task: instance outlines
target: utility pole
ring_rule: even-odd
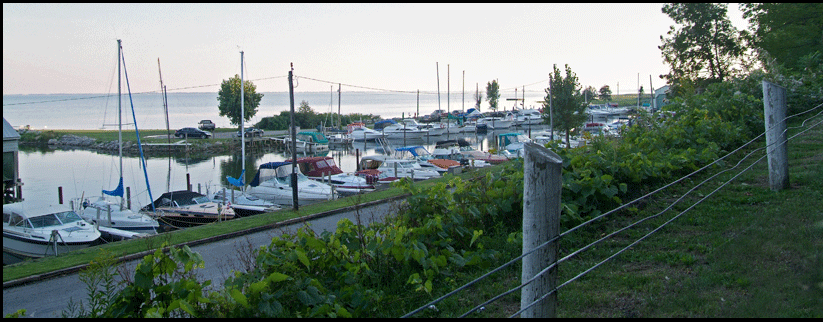
[[[437,70],[437,84],[438,102],[438,110],[443,110],[441,109],[440,100],[439,81],[439,62],[436,62]]]
[[[240,129],[241,139],[241,165],[242,169],[245,169],[245,145],[244,112],[245,108],[244,103],[244,67],[244,51],[241,51],[241,81],[240,85],[241,89],[241,103],[240,107],[241,113],[241,125]],[[241,181],[245,183],[245,173],[241,171],[242,176]]]
[[[295,112],[294,107],[293,68],[293,63],[289,63],[291,68],[288,75],[290,99],[290,108],[291,116],[290,114],[291,128],[290,130],[291,136],[292,164],[291,184],[292,188],[292,194],[293,208],[296,212],[299,208],[298,203],[297,174],[296,149],[296,133],[294,117]]]
[[[341,115],[341,110],[340,106],[341,102],[341,85],[342,84],[338,83],[338,130],[342,130]]]
[[[554,140],[553,117],[553,105],[552,101],[553,99],[552,86],[553,80],[553,76],[551,73],[549,76],[549,86],[550,92],[549,90],[550,106],[550,129],[551,133],[550,138],[553,142]],[[556,69],[556,64],[555,67]]]

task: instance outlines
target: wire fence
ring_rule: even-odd
[[[576,226],[568,230],[496,268],[440,297],[402,316],[410,317],[464,290],[509,266],[521,260],[525,257],[557,241],[562,237],[644,199],[648,198],[717,164],[749,146],[766,134],[767,130],[724,156],[719,158],[703,167],[655,190]],[[661,211],[657,213],[638,220],[576,250],[546,267],[530,279],[513,288],[501,293],[463,313],[460,317],[465,317],[504,297],[525,287],[561,263],[574,257],[602,242],[611,238],[618,234],[649,220],[659,217],[671,209],[700,187],[721,175],[739,167],[750,157],[759,152],[763,152],[771,145],[767,145],[755,149],[744,156],[733,166],[714,174],[697,184]],[[669,219],[638,239],[599,262],[573,277],[567,280],[510,316],[515,317],[537,304],[567,285],[591,272],[651,236],[707,199],[749,170],[755,165],[767,157],[766,153],[727,180],[712,191],[691,204],[684,210]],[[823,103],[805,111],[784,118],[783,121],[806,114],[817,112],[803,121],[800,126],[786,128],[784,134],[791,129],[806,128],[802,130],[781,142],[776,142],[772,144],[784,144],[798,136],[805,133],[814,128],[823,124],[823,119],[813,122],[809,122],[823,115]],[[807,128],[806,123],[811,123]]]

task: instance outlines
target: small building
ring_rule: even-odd
[[[653,94],[652,107],[652,111],[656,111],[660,109],[660,108],[668,103],[667,95],[669,91],[670,85],[666,85],[662,87],[655,90]]]
[[[3,171],[4,193],[4,204],[21,200],[20,193],[21,195],[20,187],[22,184],[19,179],[18,164],[18,151],[20,136],[18,132],[4,118],[3,131]]]

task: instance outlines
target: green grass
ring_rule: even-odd
[[[823,127],[819,127],[791,141],[789,151],[791,188],[777,193],[769,189],[766,158],[710,197],[643,241],[558,291],[557,316],[566,318],[613,317],[823,317],[823,166]],[[691,193],[672,210],[603,242],[559,265],[558,283],[563,283],[600,262],[648,233],[713,191],[765,153],[762,149],[733,170],[721,175]],[[591,227],[570,234],[561,241],[561,257],[641,218],[660,212],[693,187],[719,171],[714,169],[666,190],[648,200],[638,213],[618,212],[589,225]],[[501,293],[517,287],[520,282],[520,264],[516,263],[438,304],[438,312],[426,310],[415,317],[455,317]],[[520,309],[520,291],[518,290],[486,306],[484,311],[469,317],[507,317]],[[737,163],[750,149],[727,160],[725,169]],[[503,251],[511,258],[520,255],[520,249]],[[756,148],[766,145],[762,139],[752,145]],[[487,270],[478,272],[464,283],[484,274]],[[455,286],[437,294],[445,294]]]
[[[59,270],[87,264],[100,254],[100,249],[104,249],[118,256],[124,256],[155,249],[167,240],[171,245],[181,244],[216,236],[228,234],[283,221],[351,206],[357,204],[399,196],[404,193],[398,188],[393,187],[365,194],[343,198],[332,201],[302,206],[296,212],[291,208],[285,208],[279,211],[217,223],[160,234],[147,238],[123,241],[89,248],[68,253],[64,255],[41,258],[3,267],[3,281],[5,282],[21,278],[43,274]],[[491,168],[486,168],[464,172],[458,176],[464,179],[485,174]],[[449,176],[414,183],[418,185],[429,186],[449,180]]]
[[[775,192],[769,189],[766,159],[652,236],[580,279],[559,290],[558,317],[823,317],[823,166],[823,129],[819,127],[792,141],[789,146],[791,189]],[[598,246],[579,258],[561,264],[559,281],[563,282],[629,244],[696,202],[765,153],[761,150],[745,161],[735,170],[722,174],[691,194],[677,206],[653,220]],[[620,214],[598,225],[598,231],[606,234],[644,216],[658,213],[709,175],[703,175],[654,198],[638,215]],[[765,144],[759,141],[754,147],[761,147]],[[739,158],[726,163],[735,164]]]

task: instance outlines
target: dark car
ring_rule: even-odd
[[[211,134],[207,132],[195,128],[189,127],[185,127],[187,128],[182,128],[176,131],[174,135],[175,137],[180,138],[187,137],[192,138],[196,137],[203,138],[207,138],[211,137]]]
[[[245,129],[245,137],[262,137],[264,133],[264,131],[260,129],[252,128],[254,127],[250,127]],[[240,133],[239,130],[236,134],[237,137],[240,137]]]
[[[211,131],[215,130],[215,124],[210,120],[201,120],[199,123],[199,129],[204,130],[211,130]]]

